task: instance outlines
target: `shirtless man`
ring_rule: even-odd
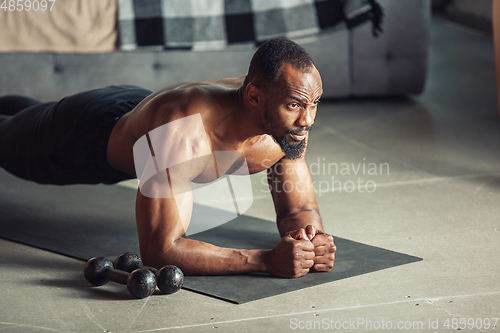
[[[186,275],[216,275],[255,272],[264,272],[283,277],[296,278],[313,271],[330,271],[333,267],[336,249],[332,236],[324,232],[309,173],[304,157],[309,131],[313,124],[322,90],[321,77],[308,54],[298,45],[284,38],[277,38],[264,43],[255,53],[246,78],[179,84],[152,94],[141,88],[130,86],[114,86],[74,95],[58,102],[44,103],[17,96],[0,97],[0,166],[20,177],[42,183],[62,184],[97,183],[112,184],[125,179],[140,177],[134,157],[134,144],[147,136],[149,147],[152,139],[147,135],[159,127],[180,120],[201,117],[202,131],[196,124],[177,128],[164,138],[165,152],[154,151],[152,155],[187,161],[210,152],[231,151],[244,155],[250,174],[267,170],[277,216],[277,224],[281,239],[273,249],[251,250],[224,248],[183,237],[190,219],[193,205],[190,182],[210,182],[221,176],[221,172],[213,172],[215,162],[218,170],[228,171],[236,161],[221,161],[210,158],[196,158],[194,162],[167,170],[164,178],[151,178],[147,188],[154,193],[167,187],[172,195],[145,195],[140,187],[137,192],[136,215],[141,255],[145,264],[157,267],[172,264],[181,268]],[[305,186],[294,186],[292,191],[279,191],[273,184],[283,184],[287,181]]]

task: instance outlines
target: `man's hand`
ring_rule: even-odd
[[[329,272],[333,268],[334,264],[336,248],[333,237],[317,229],[313,225],[309,225],[305,228],[305,232],[308,238],[313,243],[315,256],[313,270],[316,271],[322,271]]]
[[[305,229],[301,228],[289,232],[285,234],[275,248],[269,251],[267,261],[268,272],[276,276],[291,278],[296,278],[307,274],[314,263],[315,253],[313,244],[307,236]]]

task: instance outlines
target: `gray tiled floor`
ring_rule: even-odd
[[[407,98],[322,101],[317,124],[312,134],[308,162],[323,165],[349,163],[349,172],[314,172],[313,178],[319,186],[321,181],[325,190],[318,199],[326,230],[337,236],[421,257],[423,261],[313,287],[241,305],[232,304],[184,290],[172,295],[132,301],[121,286],[90,288],[82,276],[82,262],[7,241],[0,240],[0,331],[5,332],[108,332],[192,331],[207,332],[291,332],[295,321],[356,321],[360,319],[374,322],[391,321],[395,330],[398,321],[422,322],[424,329],[429,330],[429,322],[439,321],[439,331],[448,331],[442,324],[454,318],[500,318],[500,159],[500,124],[496,103],[492,38],[436,18],[433,23],[428,86],[424,95]],[[263,192],[262,174],[252,176],[255,199],[249,214],[273,220],[273,208],[269,194]],[[389,165],[389,172],[364,172],[354,170],[360,163],[369,169],[370,163]],[[383,331],[361,325],[357,331]],[[350,186],[359,179],[363,181],[361,189]],[[332,175],[339,183],[331,187]],[[368,188],[362,187],[369,181],[373,182]]]

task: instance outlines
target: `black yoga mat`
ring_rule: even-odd
[[[119,186],[89,185],[58,186],[40,185],[16,178],[0,169],[0,237],[54,252],[78,259],[86,260],[94,256],[105,256],[112,259],[121,253],[128,251],[138,253],[138,243],[135,222],[135,190]],[[310,273],[298,279],[285,279],[263,274],[249,274],[222,276],[186,276],[183,288],[236,303],[243,303],[345,278],[422,260],[416,257],[336,237],[335,242],[338,248],[334,269],[327,273]],[[268,249],[274,247],[280,238],[274,223],[260,219],[242,215],[232,221],[215,228],[193,235],[191,238],[226,247],[254,249],[261,248]],[[219,210],[211,214],[207,207],[203,207],[204,216],[220,214]]]

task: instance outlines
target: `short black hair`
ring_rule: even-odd
[[[259,86],[265,86],[270,83],[274,83],[278,81],[281,68],[286,63],[291,63],[297,69],[302,70],[306,68],[314,66],[313,60],[303,47],[292,41],[283,37],[277,37],[264,42],[255,53],[252,58],[247,75],[244,82],[244,88],[251,82]]]

